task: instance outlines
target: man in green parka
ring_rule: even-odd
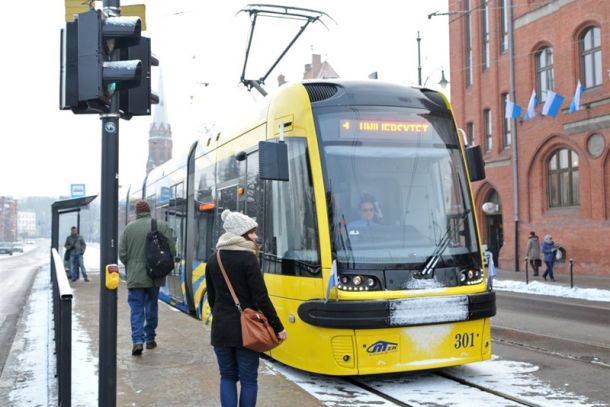
[[[128,301],[131,312],[131,329],[133,346],[132,355],[141,355],[146,342],[146,349],[154,349],[157,345],[155,339],[158,320],[158,301],[159,289],[164,283],[164,278],[153,280],[148,276],[146,268],[146,257],[145,248],[147,235],[151,229],[151,217],[149,204],[144,200],[140,200],[135,203],[136,219],[129,223],[126,227],[121,238],[119,252],[119,258],[126,268],[126,273],[128,292]],[[173,234],[165,222],[157,220],[157,229],[169,240],[172,257],[175,257],[176,249]]]

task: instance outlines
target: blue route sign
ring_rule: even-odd
[[[85,184],[71,184],[71,189],[70,187],[71,193],[71,199],[83,197],[85,196]]]

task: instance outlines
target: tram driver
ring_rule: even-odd
[[[378,203],[374,197],[369,194],[364,194],[360,201],[359,208],[360,219],[353,221],[348,224],[348,229],[350,232],[359,230],[377,227],[383,223],[383,217]]]

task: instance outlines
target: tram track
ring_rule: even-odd
[[[441,386],[436,390],[426,390],[426,398],[436,398],[439,400],[448,399],[458,391],[462,397],[467,398],[468,393],[474,391],[479,391],[486,394],[485,398],[487,405],[506,406],[518,406],[539,407],[539,404],[473,382],[450,373],[445,370],[435,371],[424,374],[421,380],[417,380],[413,383],[425,386],[425,382],[428,376],[435,376],[441,378],[441,380],[449,380],[455,384],[449,391],[445,386]],[[423,399],[420,401],[405,401],[405,398],[418,398],[419,395],[405,392],[402,400],[394,395],[390,394],[392,391],[385,391],[383,386],[367,384],[365,381],[357,377],[351,377],[349,378],[344,378],[347,382],[381,398],[397,406],[404,407],[415,407],[433,405],[444,405],[444,402],[438,403]],[[396,383],[389,383],[387,387],[395,387],[400,384],[400,376],[397,376]],[[418,374],[411,374],[417,378]]]
[[[526,349],[543,354],[594,365],[601,367],[610,369],[610,348],[602,345],[548,335],[541,334],[519,329],[497,326],[492,326],[492,342],[517,348]]]

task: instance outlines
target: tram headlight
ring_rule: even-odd
[[[468,270],[467,274],[468,280],[472,280],[474,276],[474,271],[472,270]]]
[[[367,277],[365,283],[368,288],[370,288],[374,287],[376,283],[374,278],[371,277]]]
[[[354,277],[352,281],[354,286],[360,286],[362,284],[363,280],[362,276],[357,275],[357,276]]]
[[[341,284],[346,285],[348,284],[350,280],[349,276],[345,275],[342,275],[340,278],[340,280]]]
[[[465,282],[467,278],[465,273],[463,272],[461,273],[460,274],[460,282],[463,283]]]

